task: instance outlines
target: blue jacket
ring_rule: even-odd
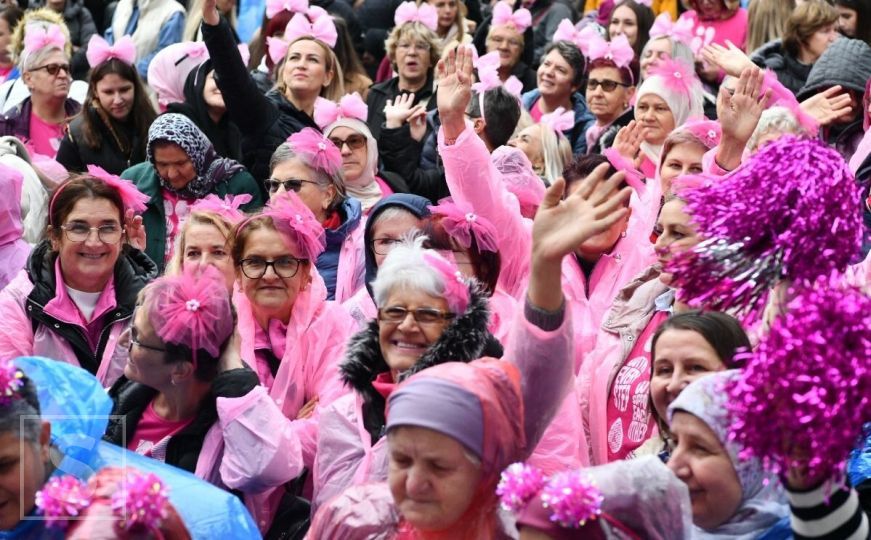
[[[572,95],[571,99],[574,109],[575,123],[571,130],[563,132],[571,144],[574,155],[582,155],[587,153],[587,147],[585,135],[588,128],[595,122],[595,118],[589,110],[584,96],[581,93],[577,92]],[[527,111],[531,109],[535,103],[540,97],[540,92],[537,88],[522,95],[522,105]]]
[[[362,210],[361,203],[353,197],[346,197],[339,210],[343,220],[341,225],[336,229],[326,229],[326,249],[316,260],[316,268],[323,279],[327,289],[327,300],[334,300],[335,296],[339,261],[342,246],[346,239],[360,224],[362,216]]]

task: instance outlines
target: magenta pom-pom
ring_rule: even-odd
[[[0,406],[7,406],[19,396],[19,392],[23,385],[23,376],[22,371],[18,370],[11,359],[0,360]]]
[[[601,507],[603,496],[600,490],[595,486],[590,478],[580,470],[574,470],[553,475],[543,490],[541,496],[543,506],[551,511],[550,520],[564,527],[578,528],[584,525],[588,521],[596,519],[601,513]]]
[[[46,520],[46,524],[50,527],[65,528],[68,524],[68,519],[80,516],[83,510],[89,506],[91,501],[91,494],[89,488],[77,478],[71,475],[67,475],[59,477],[53,477],[44,485],[43,489],[36,493],[35,502]]]
[[[767,336],[749,357],[740,379],[731,389],[729,407],[734,419],[729,435],[743,447],[744,457],[758,457],[771,472],[782,474],[792,469],[804,471],[809,479],[840,478],[845,461],[861,436],[863,423],[871,421],[871,299],[863,290],[849,287],[828,278],[822,278],[810,286],[792,291],[795,295],[786,313],[775,320]]]
[[[860,195],[853,177],[842,157],[819,141],[799,139],[789,136],[769,144],[733,173],[710,185],[686,193],[687,211],[696,223],[699,235],[707,239],[691,250],[675,255],[665,269],[674,275],[673,285],[680,290],[681,298],[692,306],[733,313],[749,324],[756,321],[764,309],[769,291],[783,279],[795,282],[810,281],[836,270],[843,271],[860,249],[862,230]]]
[[[533,497],[542,489],[545,483],[545,479],[541,471],[535,467],[522,463],[515,463],[503,470],[496,492],[499,496],[503,507],[511,512],[518,513],[522,511]]]
[[[163,518],[168,499],[167,490],[159,477],[152,473],[129,472],[126,476],[118,490],[112,495],[112,506],[114,513],[125,521],[124,528],[128,530],[138,527],[142,527],[148,530],[158,529]]]

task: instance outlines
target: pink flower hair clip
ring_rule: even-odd
[[[277,229],[291,239],[291,243],[297,251],[294,255],[305,260],[314,261],[326,249],[326,244],[324,228],[317,220],[311,211],[294,192],[286,192],[278,195],[269,201],[263,214],[272,218]]]
[[[327,138],[321,133],[311,128],[305,128],[300,131],[291,135],[287,141],[295,153],[305,156],[310,162],[312,167],[333,176],[339,172],[342,166],[341,151]]]
[[[123,528],[128,531],[138,528],[153,531],[158,529],[165,516],[167,504],[169,500],[167,490],[161,479],[152,473],[144,473],[136,471],[128,471],[118,489],[112,496],[111,504],[114,514],[124,520]]]
[[[63,50],[67,42],[66,37],[60,27],[55,24],[49,24],[44,27],[38,24],[30,24],[25,28],[24,45],[24,51],[29,54],[42,49],[46,47],[53,46]]]
[[[566,110],[562,107],[559,107],[551,113],[543,114],[539,123],[548,127],[558,135],[573,128],[575,119],[574,115],[574,111]]]
[[[688,131],[701,141],[709,149],[718,145],[720,141],[722,133],[722,129],[719,122],[708,120],[703,118],[701,119],[690,119],[680,128]]]
[[[115,41],[114,45],[109,45],[107,41],[97,34],[93,34],[87,46],[86,57],[90,66],[95,67],[109,60],[114,58],[128,65],[133,65],[136,58],[136,51],[135,44],[130,36],[124,36]]]
[[[657,76],[662,77],[666,88],[682,94],[686,96],[691,96],[694,88],[698,83],[697,79],[692,67],[683,62],[670,59],[666,59],[656,63],[648,69],[650,76]]]
[[[357,120],[366,123],[368,114],[368,107],[357,92],[345,95],[336,103],[320,97],[316,99],[314,110],[314,121],[322,130],[342,118],[348,118]]]
[[[518,33],[523,34],[532,24],[532,19],[531,12],[523,7],[513,12],[511,4],[505,1],[500,1],[494,6],[493,11],[491,26],[502,26],[504,25],[513,26]]]
[[[24,376],[22,372],[16,367],[11,359],[0,360],[0,407],[7,406],[20,397],[19,393],[24,384],[23,380]]]
[[[668,37],[674,40],[679,41],[688,46],[692,45],[694,22],[690,19],[686,17],[681,17],[676,21],[673,22],[669,13],[661,13],[655,20],[650,30],[649,34],[651,40],[663,37]]]
[[[577,47],[582,52],[585,57],[588,55],[588,45],[593,36],[602,37],[597,30],[592,26],[588,25],[579,30],[568,19],[564,19],[558,26],[555,32],[552,40],[553,42],[562,41],[566,41],[571,43]]]
[[[55,528],[64,529],[69,525],[69,519],[80,517],[83,511],[90,506],[93,496],[92,492],[86,484],[71,474],[58,477],[51,477],[41,490],[36,493],[35,503],[45,517],[47,526]]]
[[[498,252],[497,231],[491,222],[485,218],[477,215],[469,205],[448,200],[441,200],[437,206],[429,206],[431,214],[443,217],[441,221],[447,233],[465,249],[471,249],[473,233],[477,246],[480,251]]]
[[[203,198],[196,201],[190,208],[190,212],[208,212],[216,214],[220,216],[230,223],[235,225],[242,221],[246,218],[245,214],[239,208],[252,200],[252,196],[248,194],[232,195],[228,195],[222,199],[216,195],[210,194]]]
[[[147,207],[147,203],[150,199],[148,196],[140,192],[133,182],[109,173],[99,166],[93,165],[87,165],[87,171],[89,175],[102,181],[119,192],[126,211],[131,208],[134,212],[143,212]]]
[[[447,301],[451,309],[458,314],[464,314],[470,301],[469,285],[466,279],[456,265],[446,259],[436,252],[429,250],[423,254],[424,260],[429,264],[443,277],[445,289],[444,294]]]
[[[498,51],[493,51],[477,58],[475,62],[475,66],[477,70],[479,82],[473,84],[472,88],[480,96],[487,91],[497,88],[501,86],[510,94],[519,99],[522,92],[522,84],[518,78],[512,75],[503,83],[499,77],[498,70],[500,64]],[[484,98],[480,98],[482,102]]]
[[[407,1],[400,4],[395,13],[394,22],[397,27],[407,23],[417,22],[422,24],[435,33],[438,28],[438,14],[436,9],[431,5],[425,2],[418,6],[412,1]]]
[[[604,498],[601,492],[594,484],[591,478],[581,470],[566,471],[547,478],[537,468],[521,463],[515,463],[506,468],[497,487],[497,492],[505,509],[518,513],[522,512],[536,496],[540,496],[542,506],[550,511],[550,521],[566,528],[580,528],[590,521],[597,519],[602,513],[601,507]]]

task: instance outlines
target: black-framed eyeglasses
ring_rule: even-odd
[[[297,193],[301,190],[303,183],[317,184],[317,182],[301,179],[296,179],[296,178],[285,180],[279,180],[274,178],[270,178],[265,181],[265,186],[270,193],[277,193],[282,186],[288,192],[292,191]]]
[[[130,333],[128,347],[128,351],[132,351],[133,344],[143,349],[150,350],[156,352],[166,352],[166,349],[141,343],[138,339],[138,332],[135,327],[131,325],[130,329]]]
[[[68,240],[75,243],[85,242],[89,238],[92,231],[96,231],[99,240],[104,243],[109,244],[113,244],[119,242],[123,235],[125,229],[116,224],[104,225],[97,227],[90,227],[84,223],[77,223],[76,222],[58,227],[63,230]]]
[[[307,260],[290,257],[283,257],[270,261],[256,257],[250,258],[242,259],[239,264],[243,274],[250,279],[257,279],[261,278],[265,275],[267,268],[272,267],[274,273],[281,278],[290,278],[295,276],[303,262]]]
[[[54,76],[58,75],[59,71],[64,70],[69,76],[70,72],[70,64],[63,64],[53,63],[37,67],[31,69],[30,71],[38,71],[43,69],[47,71],[49,75]]]
[[[406,320],[407,316],[411,314],[414,320],[420,325],[429,325],[443,323],[456,317],[456,314],[439,310],[434,308],[418,308],[413,310],[409,310],[401,306],[391,306],[378,309],[378,320],[384,322],[395,324],[399,324]]]
[[[365,136],[360,134],[353,134],[343,140],[343,139],[336,137],[330,137],[329,139],[340,151],[343,147],[343,145],[347,144],[350,150],[354,151],[365,147],[367,143],[367,140]]]
[[[618,86],[624,87],[628,87],[629,85],[624,83],[605,79],[606,80],[589,79],[586,87],[590,90],[595,90],[600,85],[605,92],[611,92],[615,90]]]
[[[401,239],[386,237],[382,237],[380,238],[375,238],[372,243],[374,252],[379,255],[385,256],[389,254],[392,249],[402,242]]]

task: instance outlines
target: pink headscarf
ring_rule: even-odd
[[[158,52],[149,64],[147,77],[148,83],[156,92],[159,104],[163,110],[170,103],[185,102],[184,87],[188,74],[210,57],[204,43],[200,42],[184,42],[171,45]]]

